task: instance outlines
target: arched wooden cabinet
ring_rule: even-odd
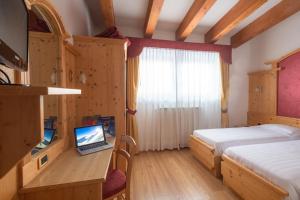
[[[57,79],[58,84],[53,85],[41,84],[31,84],[30,79],[30,72],[22,73],[11,70],[11,74],[15,75],[11,77],[15,83],[30,84],[30,86],[10,85],[0,85],[0,176],[0,183],[5,184],[8,179],[6,175],[10,172],[15,170],[19,173],[24,166],[31,169],[36,168],[36,161],[43,155],[41,154],[33,158],[29,152],[43,139],[44,123],[44,114],[45,110],[44,105],[47,96],[57,96],[57,103],[59,119],[58,124],[61,134],[57,137],[59,138],[54,146],[59,146],[60,151],[67,146],[69,141],[66,135],[68,130],[68,117],[67,113],[68,109],[66,104],[67,98],[65,95],[82,94],[80,89],[71,89],[67,88],[69,82],[67,68],[70,57],[66,57],[72,53],[70,45],[66,42],[69,37],[64,28],[60,18],[50,3],[45,0],[30,0],[26,1],[28,8],[34,7],[42,12],[51,24],[52,33],[57,35],[58,39],[57,48],[58,55],[53,57],[56,61],[57,70],[58,74]],[[41,42],[45,38],[38,34],[31,33],[29,39],[36,38],[40,38]],[[38,174],[34,169],[30,175],[32,177]],[[26,180],[22,174],[17,180]],[[3,199],[11,197],[9,195],[2,195]],[[34,52],[29,52],[29,57],[33,56]],[[10,186],[14,183],[11,178]],[[19,183],[16,185],[23,185]]]
[[[264,122],[263,118],[276,115],[276,105],[277,91],[276,87],[277,81],[277,71],[273,69],[269,70],[261,71],[249,73],[249,89],[248,112],[248,125],[256,125]]]

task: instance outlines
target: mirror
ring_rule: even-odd
[[[59,37],[53,30],[49,21],[42,12],[41,10],[34,6],[32,6],[29,12],[29,83],[33,86],[39,86],[58,87],[60,86],[59,67],[60,62],[59,61]],[[45,129],[44,134],[44,139],[32,152],[33,155],[48,147],[50,143],[54,141],[58,136],[60,132],[57,125],[59,120],[59,96],[44,96],[44,117],[45,121],[44,126],[49,129],[55,129],[55,132],[48,130]],[[53,138],[54,132],[55,136]]]

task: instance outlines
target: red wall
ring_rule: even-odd
[[[278,72],[278,93],[277,114],[280,116],[292,117],[296,118],[300,118],[300,52],[297,53],[283,60],[279,63],[279,67],[283,69]]]

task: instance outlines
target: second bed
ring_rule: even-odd
[[[266,125],[253,126],[249,127],[231,128],[215,129],[211,129],[195,130],[192,136],[190,136],[190,140],[189,145],[194,156],[217,177],[221,177],[221,157],[224,151],[229,147],[244,145],[255,144],[268,143],[300,139],[300,129],[292,126],[277,124],[264,124]]]

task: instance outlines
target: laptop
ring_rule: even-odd
[[[36,148],[40,149],[44,149],[45,148],[53,141],[55,133],[56,130],[54,129],[49,129],[45,128],[44,131],[44,136],[43,141],[36,146]]]
[[[103,125],[99,124],[100,125],[89,126],[76,128],[74,129],[75,143],[77,151],[82,155],[85,155],[99,151],[111,148],[113,147],[111,143],[106,142],[106,138],[104,132]]]
[[[42,149],[46,148],[54,139],[55,134],[56,130],[57,129],[51,129],[45,128],[44,131],[44,137],[42,142],[41,142],[36,146],[34,148],[31,153],[33,155],[38,152]]]

